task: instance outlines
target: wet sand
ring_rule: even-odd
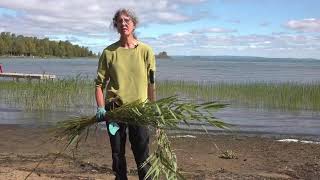
[[[183,175],[188,179],[267,179],[320,179],[320,144],[311,144],[278,142],[273,138],[251,137],[243,135],[234,135],[198,135],[194,138],[172,138],[172,145],[176,152],[178,159],[178,164]],[[46,143],[50,135],[43,128],[27,127],[12,125],[0,125],[0,179],[7,180],[25,179],[30,172],[39,164],[39,165],[29,177],[28,179],[42,180],[50,179],[114,179],[111,168],[111,152],[106,132],[101,130],[91,133],[86,143],[80,144],[80,148],[75,155],[70,152],[66,152],[61,155],[55,155],[59,150],[59,145],[51,143]],[[133,156],[130,149],[130,143],[127,141],[127,158],[129,179],[137,179],[136,168]],[[222,154],[227,151],[232,152],[229,156],[231,159],[221,158]],[[151,151],[153,147],[151,144]]]

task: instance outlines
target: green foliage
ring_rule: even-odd
[[[215,102],[211,102],[203,104],[196,104],[189,102],[181,101],[175,96],[161,99],[155,102],[145,102],[137,101],[120,106],[120,107],[106,113],[106,117],[110,119],[117,119],[117,122],[121,122],[155,128],[159,130],[156,140],[156,149],[142,166],[151,165],[146,177],[151,177],[154,179],[160,179],[163,177],[174,180],[177,179],[184,179],[178,169],[176,156],[174,152],[171,148],[170,141],[164,131],[166,129],[179,129],[178,125],[183,122],[188,125],[190,121],[199,121],[223,129],[227,128],[227,124],[215,118],[212,113],[212,110],[217,110],[226,106],[223,104],[219,104]],[[72,146],[76,149],[82,139],[87,137],[90,126],[96,124],[96,117],[87,117],[74,117],[68,120],[58,122],[52,130],[54,139],[53,141],[62,143],[66,140],[65,146],[64,150]]]
[[[219,158],[226,159],[237,159],[238,158],[234,151],[230,150],[227,150],[223,152],[221,153],[223,154],[219,155]]]
[[[17,36],[8,32],[1,32],[0,37],[0,56],[4,55],[15,56],[36,56],[45,57],[49,56],[66,57],[84,57],[97,56],[85,47],[79,47],[81,46],[71,44],[69,41],[61,41],[57,42],[55,41],[51,41],[47,38],[42,39],[38,39],[35,37],[25,37],[21,35]]]
[[[153,152],[142,166],[146,166],[148,163],[150,166],[150,168],[146,175],[145,179],[149,178],[147,177],[152,177],[152,179],[161,179],[162,176],[169,180],[181,179],[185,179],[179,171],[178,169],[177,160],[176,156],[173,149],[171,149],[171,146],[170,141],[166,134],[163,130],[160,130],[156,140],[154,143],[157,145],[156,150]]]

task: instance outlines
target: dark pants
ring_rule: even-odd
[[[112,157],[113,161],[112,168],[115,174],[117,180],[127,180],[127,167],[125,155],[125,150],[126,138],[127,134],[126,131],[128,128],[128,133],[132,151],[137,165],[139,178],[141,180],[143,180],[150,166],[148,163],[145,167],[140,167],[143,163],[149,156],[149,132],[147,128],[142,126],[133,125],[129,125],[122,123],[118,123],[120,128],[115,135],[111,135],[108,130],[112,152]],[[106,107],[107,111],[111,107]],[[107,127],[109,125],[107,122]]]

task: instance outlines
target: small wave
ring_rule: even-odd
[[[295,142],[299,143],[312,144],[320,144],[320,142],[312,141],[303,140],[293,139],[281,139],[276,141],[283,142]]]
[[[171,136],[171,138],[196,138],[196,136],[190,135],[178,135],[174,136]]]

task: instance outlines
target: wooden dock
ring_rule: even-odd
[[[12,79],[19,80],[21,78],[27,79],[29,80],[33,79],[46,80],[52,80],[56,78],[56,75],[44,74],[32,74],[16,73],[11,73],[7,72],[9,73],[0,73],[0,77],[14,78]]]

